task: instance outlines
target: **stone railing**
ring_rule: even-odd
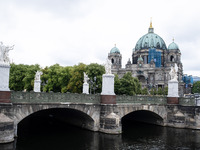
[[[32,92],[18,92],[12,91],[11,94],[11,102],[14,103],[26,102],[35,103],[57,103],[62,102],[81,103],[92,103],[99,104],[100,102],[100,96],[98,95],[90,95],[84,94],[66,93],[55,93],[51,92],[47,93],[40,92],[42,93]]]
[[[179,104],[185,106],[196,106],[196,102],[195,98],[190,98],[183,97],[179,98]]]
[[[66,103],[64,102],[75,103],[89,103],[100,104],[100,95],[83,94],[69,93],[55,93],[51,92],[47,93],[43,92],[39,93],[35,92],[18,92],[12,91],[11,94],[11,102],[14,103],[26,102],[35,103],[57,103],[61,102]],[[117,95],[116,98],[116,103],[119,104],[143,104],[162,105],[167,105],[167,97],[165,96],[143,96],[139,95],[135,96],[119,95]],[[196,106],[196,103],[195,98],[188,98],[183,97],[179,98],[179,104],[185,106]]]
[[[116,103],[128,103],[143,104],[152,104],[159,105],[163,105],[167,104],[167,97],[163,96],[143,96],[139,95],[135,96],[119,95],[121,96],[118,95],[116,99]]]

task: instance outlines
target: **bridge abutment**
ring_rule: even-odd
[[[8,143],[14,141],[14,121],[9,117],[7,116],[13,116],[13,108],[11,103],[0,103],[0,143]]]
[[[112,108],[116,107],[116,105],[110,104],[101,104],[100,121],[100,127],[99,131],[104,133],[113,134],[120,134],[122,131],[121,122],[121,118],[118,114],[118,112],[114,112],[114,109]]]

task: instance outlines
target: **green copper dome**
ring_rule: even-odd
[[[141,56],[141,54],[137,61],[143,61],[143,58]]]
[[[168,50],[179,50],[179,48],[177,44],[175,43],[174,42],[174,41],[168,46]]]
[[[115,48],[114,46],[110,51],[110,53],[119,53],[120,55],[120,51],[119,50],[116,46],[115,44]]]
[[[153,48],[158,49],[167,50],[167,49],[166,45],[164,41],[159,35],[155,34],[153,30],[155,30],[152,27],[152,25],[150,25],[149,32],[140,38],[136,44],[135,49],[135,51],[140,51],[138,50]]]

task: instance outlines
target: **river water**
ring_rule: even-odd
[[[14,143],[0,145],[0,150],[196,150],[200,149],[200,130],[182,129],[178,129],[167,127],[163,127],[154,125],[137,123],[125,125],[123,127],[123,133],[120,135],[112,135],[89,131],[85,130],[72,126],[57,122],[50,122],[50,123],[43,125],[40,127],[36,126],[27,132],[27,129],[21,129],[21,133]]]

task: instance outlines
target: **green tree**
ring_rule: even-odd
[[[200,81],[198,81],[194,83],[192,89],[192,93],[200,93]]]
[[[74,66],[72,70],[72,77],[70,79],[69,83],[66,88],[66,91],[74,93],[82,93],[83,84],[84,76],[83,74],[86,70],[86,65],[82,63],[79,64]]]
[[[47,91],[60,92],[65,92],[67,91],[66,88],[68,84],[71,77],[71,75],[72,67],[63,67],[58,64],[56,64],[49,67],[46,67],[42,70],[43,74],[41,77],[42,81],[42,85],[43,91]]]
[[[159,95],[163,95],[163,91],[161,87],[159,87],[157,93]]]
[[[28,65],[24,65],[22,64],[17,65],[13,63],[12,62],[10,70],[9,85],[10,89],[16,91],[20,91],[24,90],[24,84],[23,79],[25,78],[27,69],[28,67]]]
[[[164,95],[168,95],[168,87],[165,87],[164,90],[164,94],[163,92]]]
[[[140,83],[138,78],[134,78],[135,86],[135,93],[137,94],[141,94],[142,92],[141,83]]]
[[[38,70],[41,70],[39,65],[37,64],[35,65],[31,65],[27,66],[27,67],[26,71],[25,76],[22,81],[24,82],[24,90],[25,88],[28,92],[29,91],[33,90],[34,85],[34,81],[35,75]]]
[[[148,95],[148,90],[145,86],[145,88],[143,88],[141,94],[144,95]]]
[[[150,93],[152,95],[156,95],[157,93],[157,92],[156,88],[151,88]]]
[[[95,92],[100,93],[102,89],[102,76],[105,72],[105,67],[96,63],[92,63],[88,65],[87,65],[85,69],[86,71],[86,73],[90,79],[94,81],[94,77],[96,77],[96,82],[94,86],[97,86]],[[92,90],[91,88],[92,92],[94,92],[93,89]]]
[[[116,94],[123,94],[130,95],[141,94],[141,85],[138,79],[131,76],[133,75],[129,72],[127,73],[120,79],[119,80],[117,75],[115,81],[118,81],[116,82],[115,83],[115,88]]]
[[[117,74],[115,74],[114,83],[114,91],[116,95],[120,95],[121,93],[120,94],[121,83],[119,78]]]

